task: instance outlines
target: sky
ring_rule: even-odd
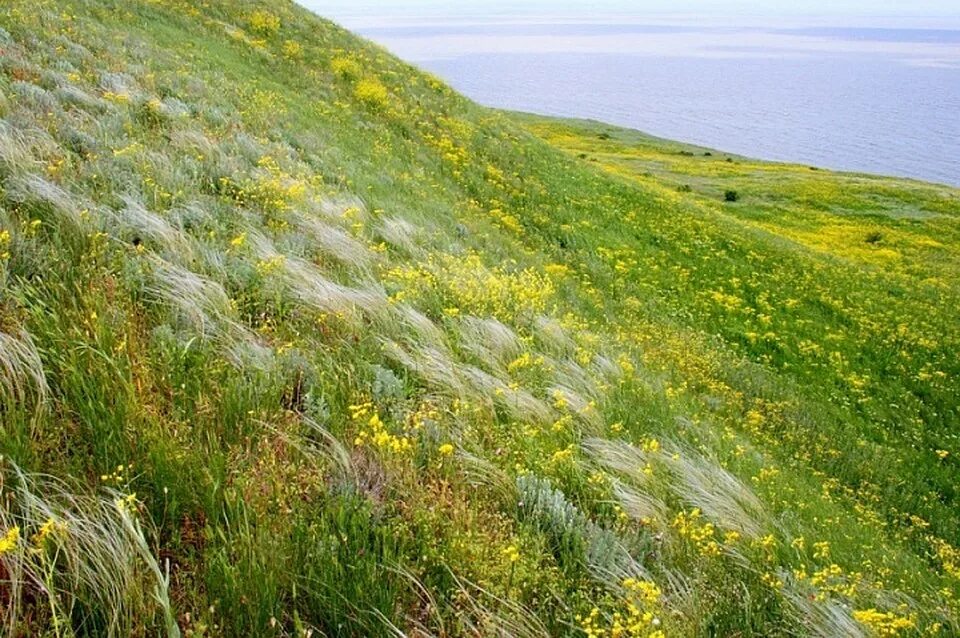
[[[822,53],[873,55],[886,54],[913,66],[960,66],[960,0],[596,0],[591,2],[560,0],[296,0],[317,13],[370,38],[406,60],[417,63],[472,54],[505,53],[620,53],[669,57],[754,57],[775,51],[782,57]],[[874,30],[836,33],[822,30],[840,27]],[[623,30],[593,29],[598,25],[616,25]]]
[[[935,28],[960,28],[960,0],[612,0],[582,1],[562,0],[296,0],[319,14],[354,28],[392,24],[398,21],[422,22],[430,20],[448,21],[555,19],[591,21],[615,16],[659,22],[717,21],[724,20],[746,24],[759,22],[801,24],[830,24],[848,26],[869,26]]]

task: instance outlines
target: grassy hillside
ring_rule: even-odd
[[[825,636],[960,635],[960,358],[960,191],[947,187],[748,160],[594,123],[553,120],[483,109],[374,46],[288,2],[205,0],[11,0],[0,6],[0,623],[9,636]]]

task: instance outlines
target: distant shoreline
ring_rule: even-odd
[[[527,111],[521,111],[491,107],[485,107],[521,122],[527,120],[531,122],[554,121],[558,123],[577,124],[603,127],[613,130],[629,132],[660,146],[675,146],[678,153],[691,152],[697,155],[706,154],[741,161],[790,167],[805,167],[812,171],[820,171],[853,177],[861,177],[869,179],[901,181],[944,188],[956,192],[960,197],[960,182],[956,184],[914,177],[864,171],[840,169],[794,161],[761,158],[727,151],[686,141],[658,136],[642,130],[591,118],[565,117]]]

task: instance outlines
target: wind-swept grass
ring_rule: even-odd
[[[26,332],[18,336],[0,333],[0,389],[5,406],[9,408],[19,405],[33,405],[39,411],[47,395],[48,389],[42,362],[30,337]]]
[[[4,500],[0,515],[0,524],[4,531],[0,560],[3,566],[5,591],[3,619],[7,635],[18,636],[36,613],[42,614],[54,635],[72,635],[79,630],[107,636],[127,636],[137,627],[152,626],[172,637],[180,635],[173,613],[168,588],[168,576],[161,568],[140,522],[136,495],[113,489],[101,496],[77,494],[62,482],[49,477],[27,474],[7,461],[3,476]],[[107,482],[124,483],[129,468],[119,467]]]
[[[946,187],[728,157],[596,123],[555,120],[485,110],[385,52],[288,2],[15,0],[0,7],[0,444],[5,459],[0,498],[0,602],[6,635],[365,636],[951,636],[960,633],[958,333],[959,193]]]

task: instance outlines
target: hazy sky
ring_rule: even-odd
[[[592,2],[564,0],[355,0],[297,0],[319,14],[342,22],[348,26],[368,24],[381,21],[412,20],[427,18],[475,20],[485,18],[533,18],[556,17],[591,20],[611,16],[628,16],[643,19],[741,18],[745,20],[828,22],[854,25],[919,26],[930,28],[957,28],[960,23],[960,0],[632,0],[600,0]]]
[[[886,55],[897,61],[916,66],[957,68],[960,64],[960,0],[598,0],[594,2],[575,2],[571,0],[381,0],[295,0],[314,11],[376,41],[404,59],[416,63],[476,54],[533,53],[608,53],[678,57],[801,57],[819,54]],[[856,30],[824,31],[821,27],[850,27]],[[611,30],[603,25],[623,27]]]

